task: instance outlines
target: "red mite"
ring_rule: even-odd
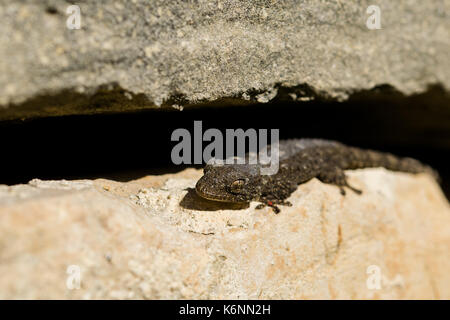
[[[272,201],[268,201],[267,205],[268,204],[270,206],[274,205],[273,204]]]

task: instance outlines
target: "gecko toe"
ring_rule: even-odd
[[[350,189],[356,193],[356,194],[361,195],[363,193],[362,190],[357,189],[353,188]]]
[[[261,203],[256,206],[255,209],[259,210],[260,209],[264,209],[262,208],[268,207],[272,208],[273,212],[276,214],[277,214],[281,211],[277,206],[277,204],[281,204],[279,201],[274,201],[268,200],[266,201]],[[282,204],[285,205],[289,206],[293,205],[288,202],[283,202]]]
[[[362,193],[362,190],[355,188],[347,184],[347,187],[355,193],[359,195],[363,194]]]

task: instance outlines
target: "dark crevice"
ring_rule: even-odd
[[[58,14],[58,10],[54,7],[53,6],[49,6],[46,8],[46,12],[49,14]]]
[[[203,129],[216,128],[223,130],[227,128],[279,128],[281,138],[314,137],[337,140],[351,145],[388,151],[399,155],[415,157],[437,168],[443,178],[443,188],[449,195],[450,191],[450,103],[449,93],[439,86],[432,86],[424,93],[406,96],[389,86],[380,86],[371,90],[355,92],[344,102],[337,102],[318,93],[305,84],[294,88],[278,87],[278,96],[267,104],[256,103],[255,98],[259,92],[248,92],[250,102],[234,98],[188,106],[182,111],[164,109],[114,114],[95,114],[107,110],[114,113],[128,109],[126,103],[131,103],[139,108],[148,108],[148,102],[144,95],[133,95],[130,100],[128,94],[118,86],[105,88],[94,93],[89,99],[84,95],[67,92],[53,97],[53,106],[47,106],[48,113],[57,113],[58,105],[69,102],[82,108],[88,105],[93,115],[64,116],[21,121],[0,121],[0,133],[2,137],[2,149],[0,183],[9,185],[28,182],[32,178],[50,179],[109,178],[121,181],[127,181],[151,174],[160,174],[179,171],[184,168],[172,164],[170,154],[175,143],[170,140],[172,131],[178,128],[185,128],[193,132],[193,120],[203,120]],[[48,97],[41,100],[27,101],[27,109],[32,111],[36,104],[48,103]],[[166,104],[186,104],[181,95]],[[303,101],[292,101],[293,93],[297,99]]]

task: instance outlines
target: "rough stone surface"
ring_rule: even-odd
[[[365,191],[362,197],[352,193],[343,198],[336,187],[313,180],[301,186],[291,197],[292,207],[285,207],[278,216],[269,209],[254,210],[255,202],[246,208],[227,208],[197,198],[192,190],[202,171],[189,169],[176,174],[146,177],[126,184],[103,179],[92,181],[31,181],[28,185],[0,186],[0,299],[23,298],[171,298],[203,298],[298,299],[311,298],[352,299],[417,299],[450,299],[450,208],[438,185],[430,176],[389,172],[383,169],[368,169],[348,172],[352,185]],[[74,265],[81,268],[81,285],[79,289],[69,290],[67,268]],[[367,289],[370,265],[381,270],[381,290]]]
[[[336,1],[293,0],[281,1],[136,1],[119,0],[111,2],[88,0],[79,3],[81,10],[81,30],[66,29],[68,1],[38,1],[0,0],[0,20],[2,24],[0,39],[0,120],[56,115],[133,110],[168,105],[178,108],[185,104],[228,98],[266,102],[277,96],[279,86],[293,88],[289,98],[305,101],[310,98],[311,90],[303,90],[305,85],[317,94],[335,99],[345,99],[350,93],[388,84],[405,94],[421,92],[430,84],[439,84],[448,90],[450,86],[450,1],[400,1],[380,0],[376,2],[381,9],[381,30],[370,30],[366,27],[367,9],[374,2],[367,0],[354,2]]]

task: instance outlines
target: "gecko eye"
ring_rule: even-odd
[[[247,181],[246,180],[248,179],[238,179],[236,180],[232,183],[230,187],[231,187],[231,190],[239,190],[245,185]]]

